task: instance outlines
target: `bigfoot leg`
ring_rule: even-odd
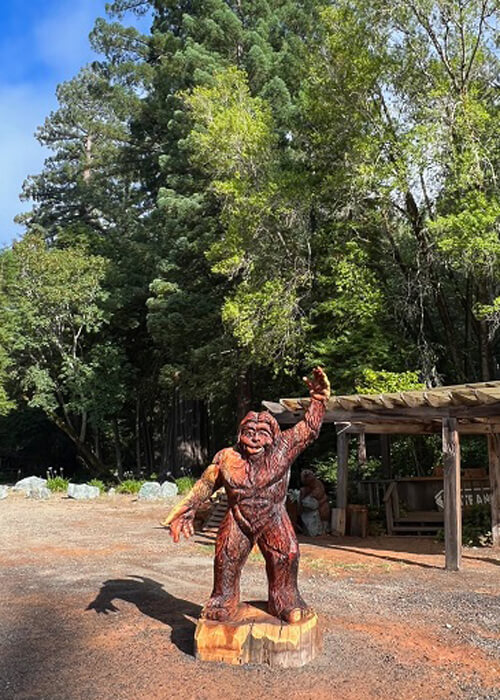
[[[239,603],[239,587],[241,571],[251,549],[252,543],[239,527],[235,520],[230,508],[221,524],[217,537],[214,565],[214,584],[211,596],[203,610],[202,617],[217,620],[228,620],[235,613]]]
[[[268,607],[269,613],[289,622],[296,622],[310,614],[311,610],[305,603],[299,593],[297,584],[299,552],[297,539],[290,520],[284,506],[279,506],[271,524],[263,531],[258,540],[258,544],[266,562],[266,569],[269,585],[269,602]]]

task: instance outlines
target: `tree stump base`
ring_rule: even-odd
[[[221,622],[203,619],[198,620],[195,635],[195,648],[196,658],[205,661],[214,661],[237,665],[253,663],[283,668],[300,667],[312,661],[321,650],[321,637],[317,615],[313,613],[305,619],[291,624],[284,622],[266,612],[266,603],[241,603],[237,615],[233,620]]]

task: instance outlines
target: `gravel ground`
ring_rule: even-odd
[[[442,546],[429,540],[394,538],[358,539],[333,537],[302,541],[301,593],[320,615],[324,638],[323,654],[307,667],[280,671],[257,666],[235,667],[197,662],[191,654],[195,621],[211,589],[213,548],[190,541],[175,545],[158,523],[167,509],[164,505],[140,503],[125,495],[86,504],[55,496],[43,503],[12,495],[0,502],[3,534],[0,555],[0,700],[126,700],[180,698],[238,700],[257,697],[315,699],[393,698],[397,699],[500,698],[500,550],[465,549],[462,572],[445,572]],[[252,554],[242,576],[243,599],[256,600],[266,598],[265,573],[260,555]]]

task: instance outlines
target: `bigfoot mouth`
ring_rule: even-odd
[[[245,449],[248,454],[252,456],[255,456],[264,452],[264,448],[263,446],[257,447],[245,446]]]

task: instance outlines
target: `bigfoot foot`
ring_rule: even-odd
[[[279,609],[270,603],[268,605],[268,612],[272,615],[288,623],[296,623],[309,618],[313,616],[315,613],[312,607],[306,605],[306,603],[300,599],[293,607],[288,607]]]
[[[279,617],[286,622],[291,623],[296,623],[309,618],[315,614],[313,608],[306,606],[304,607],[298,607],[288,610],[282,611]]]
[[[238,607],[238,602],[232,598],[226,598],[221,596],[217,596],[209,599],[209,600],[204,607],[200,617],[208,620],[227,621],[236,616],[236,614]]]

